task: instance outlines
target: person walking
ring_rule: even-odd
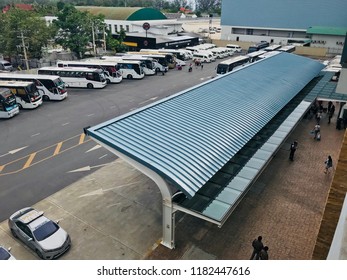
[[[203,66],[204,67],[202,62],[201,65],[201,70],[203,70]]]
[[[258,236],[258,238],[253,240],[252,244],[253,250],[250,260],[259,260],[259,255],[264,246],[263,245],[262,240],[262,236]]]
[[[259,255],[259,259],[262,260],[269,260],[268,249],[269,249],[268,246],[264,246],[264,248],[260,251]]]
[[[299,142],[295,141],[291,144],[290,149],[290,153],[289,158],[292,162],[294,159],[294,155],[298,145],[298,143]]]
[[[328,122],[330,125],[331,121],[332,116],[333,117],[335,109],[335,105],[333,103],[329,111],[328,112],[329,116],[328,114]]]
[[[330,170],[333,166],[333,162],[331,156],[329,155],[325,162],[325,168],[324,172],[326,175],[329,171],[330,174]]]
[[[318,134],[320,134],[320,127],[319,123],[317,123],[314,128],[314,138],[316,141]]]

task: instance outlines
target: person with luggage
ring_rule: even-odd
[[[320,140],[321,135],[320,134],[320,127],[319,123],[317,123],[314,128],[314,139],[316,140]]]
[[[330,169],[334,166],[333,165],[332,157],[329,155],[325,162],[325,168],[324,172],[325,174],[330,173]]]

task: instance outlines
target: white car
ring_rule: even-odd
[[[20,210],[11,215],[8,221],[9,227],[14,237],[19,239],[35,252],[42,259],[56,259],[67,251],[71,246],[71,241],[69,235],[58,224],[58,223],[51,220],[44,216],[42,211],[38,211],[30,207],[28,207]]]
[[[10,254],[11,248],[5,249],[4,247],[0,246],[0,260],[15,260],[15,258],[11,253]]]

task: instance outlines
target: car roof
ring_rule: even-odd
[[[28,225],[29,228],[33,231],[38,228],[50,221],[49,219],[44,216],[39,216],[38,218],[31,221]]]
[[[34,209],[31,209],[31,210],[18,217],[18,219],[17,220],[22,222],[22,223],[26,224],[30,223],[36,219],[37,219],[42,216],[43,216],[43,211],[38,211]]]

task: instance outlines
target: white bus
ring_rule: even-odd
[[[141,49],[139,53],[137,53],[141,55],[144,54],[152,54],[150,55],[160,54],[165,56],[167,62],[167,66],[171,69],[175,69],[177,62],[176,64],[176,60],[174,54],[171,53],[165,50],[162,50],[160,51],[156,49]]]
[[[135,61],[129,60],[125,60],[120,56],[121,57],[113,56],[106,56],[102,57],[102,60],[107,61],[111,61],[117,63],[117,68],[121,74],[123,78],[130,79],[143,79],[145,75],[143,69],[141,65],[141,61],[133,60]]]
[[[218,64],[217,69],[217,74],[222,75],[220,74],[225,74],[232,71],[233,70],[237,69],[240,66],[242,66],[249,63],[249,57],[247,56],[237,56],[223,61]]]
[[[67,92],[65,84],[59,76],[55,76],[32,74],[10,73],[0,73],[0,80],[30,81],[34,82],[38,89],[40,94],[42,94],[41,98],[45,101],[51,100],[55,100],[59,101],[65,99],[67,96]]]
[[[18,104],[19,108],[24,109],[34,109],[41,105],[42,103],[42,98],[37,87],[36,86],[33,82],[21,81],[10,81],[0,80],[0,88],[8,88],[15,95],[17,104]]]
[[[287,46],[283,46],[279,49],[277,50],[281,52],[286,52],[290,53],[295,51],[296,49],[297,48],[293,45],[285,45]]]
[[[246,56],[249,58],[249,62],[251,63],[256,61],[259,60],[259,56],[260,56],[266,53],[266,51],[264,50],[261,50],[253,52],[247,54]]]
[[[118,70],[117,68],[117,64],[113,62],[100,60],[101,59],[87,59],[89,60],[77,61],[57,61],[56,66],[59,67],[84,67],[97,69],[101,69],[105,72],[104,73],[107,83],[120,83],[122,80],[122,76]]]
[[[165,55],[163,54],[151,54],[143,52],[142,53],[136,52],[127,52],[127,54],[132,55],[140,55],[140,56],[153,58],[154,65],[156,72],[167,72],[169,69],[167,60]]]
[[[269,46],[264,49],[266,51],[274,51],[279,49],[283,46],[277,44],[273,44]]]
[[[18,114],[19,112],[19,108],[17,104],[15,95],[7,88],[0,88],[0,118],[11,118]]]
[[[68,87],[86,87],[90,89],[97,88],[104,88],[107,84],[103,69],[88,68],[84,67],[43,67],[38,70],[38,74],[43,75],[51,75],[60,76],[65,83]]]
[[[106,60],[114,58],[116,60],[120,58],[123,60],[138,61],[140,60],[143,71],[146,76],[150,75],[154,75],[156,74],[156,70],[155,70],[153,58],[140,56],[141,55],[136,55],[122,54],[124,55],[114,56],[105,56],[101,58]]]
[[[139,50],[142,52],[147,51],[155,52],[158,51],[160,53],[170,53],[174,55],[175,55],[175,57],[181,60],[187,60],[189,59],[189,55],[188,57],[187,54],[184,50],[176,49],[167,49],[161,48],[163,49],[143,49]]]

